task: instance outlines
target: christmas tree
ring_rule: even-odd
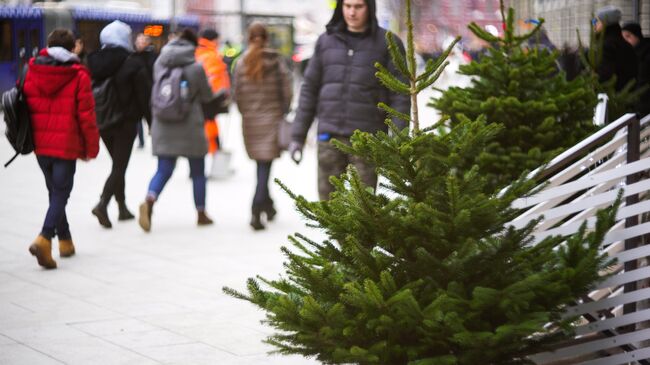
[[[575,144],[594,131],[592,119],[597,99],[589,76],[581,75],[570,81],[558,70],[557,61],[559,53],[539,47],[529,48],[524,45],[540,31],[543,24],[543,18],[528,34],[516,35],[514,28],[514,10],[510,8],[506,17],[502,1],[501,10],[505,26],[503,37],[494,36],[473,22],[469,27],[476,36],[490,44],[485,54],[477,60],[460,67],[460,73],[474,78],[470,88],[450,87],[438,100],[432,100],[432,105],[445,115],[450,116],[452,123],[458,123],[460,113],[474,120],[480,115],[485,115],[488,123],[501,123],[504,127],[502,131],[479,157],[478,163],[480,172],[488,177],[488,188],[507,186],[526,170],[532,170],[547,162],[567,148]]]
[[[562,308],[586,292],[599,278],[598,272],[607,266],[606,258],[599,254],[598,247],[615,218],[615,209],[601,210],[595,229],[589,232],[583,227],[569,238],[551,237],[531,246],[532,234],[536,221],[519,230],[506,224],[519,214],[511,206],[512,201],[530,192],[534,182],[519,178],[500,194],[487,190],[488,182],[477,167],[478,157],[503,130],[499,124],[487,123],[483,117],[472,120],[462,116],[449,128],[438,123],[436,130],[420,130],[416,104],[411,116],[399,114],[384,104],[388,113],[412,121],[412,131],[398,129],[388,120],[393,135],[380,132],[375,135],[355,132],[350,148],[338,142],[339,148],[372,161],[386,181],[380,193],[362,183],[353,167],[341,176],[331,178],[336,188],[329,201],[312,202],[293,194],[283,185],[310,226],[323,230],[329,239],[317,242],[300,233],[290,237],[293,249],[284,248],[286,273],[276,281],[262,278],[248,280],[246,293],[224,287],[226,294],[251,302],[266,312],[266,323],[278,330],[266,340],[282,354],[300,354],[330,364],[422,365],[426,364],[495,365],[528,363],[526,356],[540,350],[546,343],[566,335],[571,319],[562,319]],[[393,90],[416,96],[419,91],[434,82],[444,66],[444,57],[428,63],[424,74],[416,76],[410,15],[407,22],[407,55],[400,54],[391,35],[387,37],[392,58],[398,69],[406,75],[409,83],[403,83],[379,66],[378,77]]]

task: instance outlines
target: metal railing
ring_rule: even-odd
[[[578,364],[585,365],[650,364],[650,268],[650,245],[646,245],[650,232],[650,223],[640,219],[650,211],[650,115],[639,122],[634,114],[626,114],[551,161],[548,165],[532,173],[544,182],[544,188],[534,195],[516,200],[512,205],[524,212],[510,223],[516,227],[523,227],[533,219],[543,218],[534,233],[533,244],[551,235],[571,235],[586,221],[589,229],[595,226],[597,209],[612,205],[621,189],[625,200],[617,214],[617,222],[605,238],[600,249],[618,262],[605,273],[611,275],[586,296],[576,299],[576,304],[566,309],[566,317],[580,316],[575,325],[575,336],[572,341],[557,345],[556,350],[534,355],[530,358],[538,365]]]

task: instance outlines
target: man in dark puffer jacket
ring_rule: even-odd
[[[349,138],[355,130],[373,133],[381,130],[388,131],[385,123],[386,113],[376,106],[381,100],[402,113],[409,114],[410,102],[408,97],[391,92],[383,86],[375,76],[374,62],[380,62],[395,74],[395,68],[391,61],[385,37],[386,30],[378,26],[376,16],[376,5],[374,0],[338,0],[333,16],[327,26],[327,31],[319,37],[315,47],[314,55],[308,64],[300,94],[299,104],[292,131],[292,142],[289,148],[289,152],[296,163],[300,162],[302,148],[308,131],[314,119],[318,117],[318,187],[320,199],[325,201],[334,189],[328,178],[333,175],[337,176],[344,172],[348,164],[353,164],[359,172],[362,181],[367,185],[376,188],[377,176],[371,164],[354,156],[350,156],[340,151],[329,142],[333,139],[349,144]],[[407,127],[403,121],[394,120],[399,128]],[[403,48],[402,43],[396,38],[400,47]]]

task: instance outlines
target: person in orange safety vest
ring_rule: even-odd
[[[219,33],[212,29],[205,29],[200,34],[199,43],[196,49],[195,54],[196,61],[202,65],[206,73],[210,85],[214,94],[223,89],[228,95],[230,90],[230,80],[226,64],[224,63],[223,58],[219,51],[219,46],[218,41],[219,37]],[[205,132],[209,145],[209,153],[214,155],[219,148],[219,134],[218,123],[216,119],[209,119],[205,121]]]

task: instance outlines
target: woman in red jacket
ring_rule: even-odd
[[[56,235],[59,241],[59,252],[61,257],[68,257],[74,255],[75,251],[65,211],[66,205],[72,189],[77,159],[88,160],[96,157],[99,149],[99,133],[96,125],[90,75],[85,66],[81,65],[77,56],[72,51],[75,45],[74,33],[64,29],[57,29],[48,35],[47,44],[48,48],[41,50],[38,56],[30,60],[24,86],[24,90],[31,118],[35,148],[38,163],[44,175],[49,195],[49,206],[41,232],[28,250],[38,259],[38,264],[48,269],[57,268],[51,253],[51,240]]]

